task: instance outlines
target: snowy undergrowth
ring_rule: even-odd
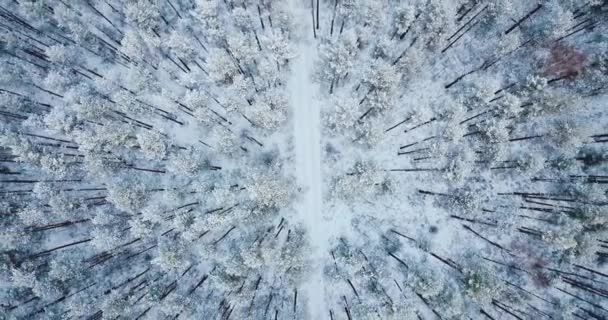
[[[608,315],[606,297],[607,166],[608,118],[606,111],[608,76],[607,1],[395,0],[256,1],[250,0],[170,0],[18,1],[0,0],[0,162],[0,318],[5,319],[478,319],[605,319]]]

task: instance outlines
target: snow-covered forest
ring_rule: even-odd
[[[0,0],[0,319],[317,319],[340,320],[379,319],[411,320],[430,319],[608,319],[608,0]]]

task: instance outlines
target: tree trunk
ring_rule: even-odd
[[[311,5],[311,9],[312,25],[313,34],[315,39],[316,39],[317,35],[316,36],[315,19],[314,1],[315,0],[310,0]]]

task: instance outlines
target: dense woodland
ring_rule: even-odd
[[[295,188],[276,149],[266,142],[288,119],[284,80],[289,58],[292,27],[286,6],[272,2],[163,0],[159,1],[8,1],[0,1],[0,51],[1,147],[1,190],[0,319],[190,319],[296,318],[300,318],[304,308],[296,295],[303,262],[304,231],[280,216],[279,210],[291,202]]]
[[[608,0],[303,0],[0,0],[0,319],[311,319],[309,311],[318,307],[329,320],[388,319],[608,319]],[[299,58],[294,45],[310,37],[318,52],[314,73],[323,120],[322,134],[324,214],[338,225],[319,262],[310,260],[308,231],[292,213],[300,190],[293,177],[288,80],[292,60]],[[311,307],[303,290],[313,263],[323,264],[323,286],[317,290],[327,305]],[[303,24],[295,5],[306,7]]]
[[[325,262],[327,313],[329,319],[608,319],[608,271],[606,267],[608,236],[608,131],[608,1],[378,1],[330,0],[313,5],[314,36],[319,44],[320,63],[316,75],[323,89],[324,152],[329,199],[328,215],[349,215],[350,228],[332,242]]]

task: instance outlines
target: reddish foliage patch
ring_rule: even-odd
[[[535,248],[528,243],[517,242],[511,244],[512,250],[517,253],[517,257],[516,261],[519,261],[520,266],[527,272],[534,285],[539,288],[546,288],[550,286],[552,281],[551,274],[546,271],[548,264],[544,258],[538,256],[535,252]]]
[[[546,288],[550,286],[551,282],[550,276],[543,271],[547,263],[539,258],[536,258],[536,262],[535,260],[530,267],[531,271],[531,277],[534,284],[538,287]]]
[[[557,44],[552,47],[550,57],[545,61],[544,70],[546,74],[558,77],[559,78],[565,78],[572,79],[581,73],[585,66],[587,59],[587,55],[573,47],[565,44]]]

